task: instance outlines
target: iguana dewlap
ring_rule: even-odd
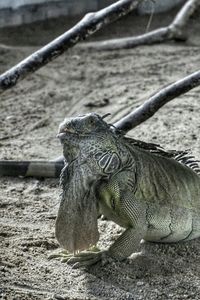
[[[123,259],[138,251],[141,240],[166,243],[185,241],[196,238],[200,236],[200,179],[198,165],[192,158],[176,152],[165,152],[154,145],[136,141],[127,137],[107,123],[98,115],[93,113],[78,117],[67,119],[60,125],[59,136],[63,145],[63,154],[69,165],[64,168],[61,177],[61,182],[63,190],[60,206],[56,222],[56,236],[61,246],[68,251],[75,253],[80,250],[85,250],[98,241],[97,217],[99,212],[126,229],[105,253],[114,258]],[[82,266],[93,263],[101,259],[101,253],[94,253],[90,251],[81,253],[69,260],[73,262],[79,262]]]

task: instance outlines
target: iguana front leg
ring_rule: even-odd
[[[119,188],[119,192],[120,198],[118,204],[115,208],[116,212],[116,216],[115,214],[113,220],[120,225],[126,226],[126,229],[121,235],[109,249],[108,251],[108,255],[118,260],[122,260],[128,257],[132,254],[141,254],[138,251],[140,246],[140,242],[144,237],[146,233],[147,229],[145,214],[146,214],[146,210],[143,204],[136,200],[133,193],[129,191],[124,191],[124,188],[121,192]]]
[[[140,241],[141,241],[144,235],[144,231],[145,230],[137,228],[130,228],[126,229],[122,235],[117,239],[113,245],[112,244],[108,251],[108,255],[115,259],[122,260],[128,257],[133,253],[136,254],[136,253],[140,254],[139,249],[140,245]]]
[[[107,253],[110,256],[116,259],[125,259],[133,253],[137,252],[139,248],[140,242],[144,237],[146,233],[147,229],[146,214],[146,205],[143,201],[138,201],[135,197],[135,181],[133,172],[125,171],[120,172],[113,176],[109,182],[105,182],[100,188],[100,206],[103,214],[109,219],[113,221],[119,225],[126,228],[126,229],[122,234],[108,250]]]

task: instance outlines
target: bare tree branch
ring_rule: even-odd
[[[125,133],[139,125],[153,116],[159,109],[170,101],[181,95],[186,93],[192,89],[200,85],[200,70],[199,70],[163,88],[152,96],[146,101],[132,112],[122,118],[118,121],[114,123],[115,127],[121,130]],[[63,162],[63,157],[61,156],[53,160],[59,163]]]
[[[200,85],[200,70],[193,73],[174,83],[169,85],[162,89],[152,96],[145,102],[135,110],[129,114],[124,117],[114,124],[117,128],[127,132],[137,126],[151,117],[163,106],[170,101],[179,96]]]
[[[140,124],[148,119],[152,116],[164,105],[168,102],[179,96],[200,85],[200,70],[199,70],[172,84],[162,89],[151,97],[143,104],[131,113],[127,115],[113,125],[122,131],[127,132]],[[19,174],[23,176],[37,176],[41,177],[41,174],[37,166],[39,161],[31,161],[31,165],[35,167],[28,174],[27,171],[29,166],[29,162],[19,161],[0,161],[0,176],[15,176],[15,175],[19,176]],[[51,168],[46,171],[45,170],[44,176],[47,177],[57,176],[60,172],[63,166],[64,157],[58,157],[50,163],[56,166],[56,172],[54,176],[52,173]],[[49,164],[46,160],[43,164]],[[13,171],[13,166],[15,167]]]
[[[80,41],[86,38],[105,26],[110,23],[125,15],[138,6],[136,5],[142,0],[121,0],[95,13],[91,13],[87,14],[81,21],[68,31],[51,42],[25,59],[15,66],[0,76],[0,93],[16,85],[19,80],[21,80],[31,73],[35,72],[37,70],[51,61],[63,53],[63,52],[72,47]]]
[[[200,4],[200,0],[188,0],[182,8],[178,13],[170,25],[166,27],[161,28],[139,36],[108,40],[104,41],[86,43],[80,46],[85,47],[93,49],[102,50],[112,50],[132,48],[137,46],[144,45],[148,45],[170,40],[184,40],[187,38],[183,31],[183,29],[186,25],[188,21],[191,16],[195,11]]]
[[[178,13],[175,18],[171,25],[173,27],[177,29],[178,30],[179,28],[181,32],[186,25],[189,19],[194,13],[200,4],[199,0],[188,0],[182,8]]]

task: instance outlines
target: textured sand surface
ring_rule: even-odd
[[[98,264],[86,270],[77,270],[56,260],[48,260],[46,256],[59,247],[54,237],[54,225],[59,203],[59,189],[58,180],[48,179],[42,181],[32,178],[0,178],[0,191],[0,291],[1,299],[29,300],[38,299],[153,299],[200,299],[200,239],[186,243],[170,245],[147,244],[143,246],[148,254],[145,258],[134,260],[130,258],[121,263],[112,261],[106,266]],[[142,103],[153,93],[164,86],[200,68],[200,12],[189,23],[189,39],[187,43],[171,43],[110,52],[100,52],[83,50],[76,47],[23,81],[14,88],[0,96],[0,159],[51,159],[61,154],[61,146],[55,137],[59,123],[67,116],[93,111],[103,114],[108,112],[112,113],[110,120],[115,121]],[[191,149],[193,154],[200,160],[200,88],[196,88],[165,106],[152,118],[129,133],[129,135],[141,140],[158,143],[168,149]],[[0,72],[4,71],[71,26],[76,20],[61,19],[44,24],[40,23],[24,28],[1,30],[0,35],[0,42],[10,47],[0,47]],[[137,18],[132,15],[122,21],[110,26],[103,32],[95,36],[99,39],[134,34],[144,31],[148,21],[146,17]],[[106,248],[123,230],[110,222],[99,221],[101,236],[99,247]],[[162,15],[154,18],[152,27],[157,27],[169,22],[172,16]]]

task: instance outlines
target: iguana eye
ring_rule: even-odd
[[[89,124],[92,125],[94,125],[95,124],[95,120],[92,118],[89,119]]]

